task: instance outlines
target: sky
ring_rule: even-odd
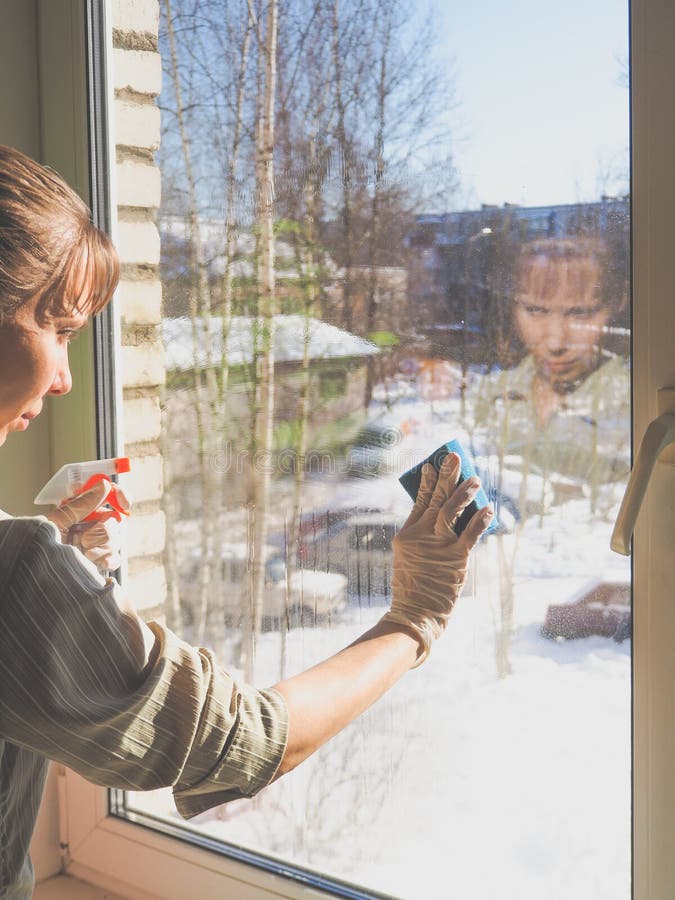
[[[459,135],[453,149],[461,185],[456,207],[473,209],[483,203],[500,205],[507,202],[530,206],[598,199],[602,193],[627,193],[626,177],[629,139],[629,93],[626,84],[628,49],[628,0],[483,0],[478,4],[462,0],[436,0],[442,24],[440,56],[455,85],[459,106],[452,114],[453,132]]]

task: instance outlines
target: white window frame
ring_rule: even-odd
[[[675,281],[672,241],[672,210],[675,206],[675,112],[671,103],[675,90],[675,65],[671,49],[675,44],[675,6],[658,0],[633,0],[631,14],[633,93],[633,136],[634,416],[635,435],[640,436],[655,413],[655,388],[675,381],[674,362],[654,361],[652,342],[657,339],[650,327],[657,304],[672,304],[672,285]],[[67,771],[62,777],[62,838],[68,845],[67,873],[127,897],[184,900],[185,896],[253,898],[277,897],[300,898],[331,896],[318,890],[109,815],[107,793]],[[636,532],[634,634],[634,746],[634,900],[663,900],[675,884],[674,855],[669,851],[675,839],[675,777],[672,770],[672,736],[675,731],[674,691],[675,657],[670,641],[675,633],[675,604],[658,600],[654,558],[654,533],[649,521],[659,499],[652,497]],[[661,473],[671,494],[674,475]]]

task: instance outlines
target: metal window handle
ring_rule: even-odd
[[[611,549],[620,554],[629,555],[631,540],[638,515],[652,471],[661,453],[667,446],[675,441],[675,412],[668,412],[661,415],[650,423],[643,437],[626,489],[620,508],[610,542]],[[670,456],[662,461],[674,464]]]

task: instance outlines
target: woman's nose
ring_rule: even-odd
[[[72,387],[72,377],[69,365],[68,351],[66,347],[59,361],[59,364],[51,387],[49,393],[56,396],[68,394]]]
[[[570,338],[568,324],[564,316],[552,315],[548,319],[545,340],[546,346],[549,351],[556,352],[560,352],[568,347]]]

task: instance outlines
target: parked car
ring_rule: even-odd
[[[620,643],[631,636],[631,594],[630,583],[603,582],[594,579],[567,603],[549,605],[542,628],[543,635],[549,638],[561,640],[582,638],[594,635],[609,637]]]
[[[346,606],[347,592],[347,579],[343,573],[298,568],[287,577],[287,564],[277,548],[269,545],[265,547],[265,579],[262,614],[263,626],[267,628],[278,626],[283,616],[290,626],[324,620],[339,613]],[[244,542],[227,542],[220,545],[219,580],[213,587],[213,601],[210,606],[209,619],[235,625],[242,621],[246,603],[250,602],[250,582],[251,572],[250,547]],[[199,569],[201,565],[201,551],[197,548],[183,574],[183,591],[194,593],[199,580]]]
[[[400,429],[396,426],[381,420],[373,420],[365,425],[358,433],[352,445],[347,452],[346,461],[346,473],[351,476],[362,478],[372,478],[386,473],[399,471],[400,467],[399,456],[399,447],[402,437]]]
[[[345,511],[326,528],[305,534],[300,545],[300,560],[305,572],[339,573],[346,577],[348,594],[351,601],[369,605],[378,605],[389,601],[391,595],[392,541],[402,522],[402,518],[378,509]]]

